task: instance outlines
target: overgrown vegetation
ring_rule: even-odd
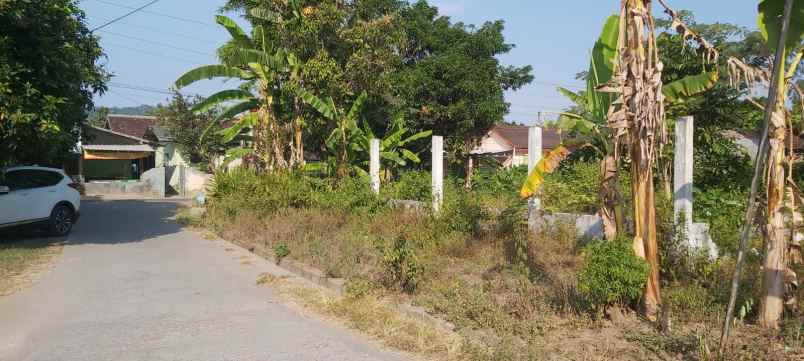
[[[429,212],[430,173],[420,171],[401,173],[392,183],[384,183],[380,197],[373,195],[366,179],[352,178],[339,182],[298,173],[263,174],[242,169],[216,175],[203,224],[225,237],[257,253],[276,258],[280,250],[285,257],[317,267],[330,277],[346,278],[346,299],[336,301],[340,310],[360,307],[367,303],[412,303],[453,324],[462,339],[459,359],[486,360],[521,360],[563,357],[573,359],[609,354],[611,359],[637,360],[664,359],[681,353],[685,359],[701,359],[700,346],[714,347],[714,330],[700,331],[699,326],[717,321],[729,300],[726,285],[734,263],[728,261],[710,262],[701,259],[664,266],[663,287],[673,330],[666,335],[643,323],[623,306],[619,318],[599,311],[609,305],[633,305],[640,297],[645,278],[646,264],[635,256],[627,242],[596,242],[586,245],[577,238],[573,224],[560,224],[540,232],[529,232],[524,214],[525,204],[514,197],[505,197],[501,191],[512,177],[525,177],[521,170],[480,171],[472,191],[464,191],[462,179],[452,178],[446,182],[445,206],[439,219]],[[589,193],[582,195],[570,188],[552,187],[555,197],[544,197],[545,207],[572,213],[582,201],[565,202],[569,199],[595,199],[597,163],[571,160],[547,178],[546,185],[572,181]],[[756,294],[747,292],[738,302],[744,311],[740,323],[751,324],[756,318]],[[421,209],[395,208],[390,199],[410,199],[424,202]],[[670,203],[659,203],[660,224],[672,224]],[[802,339],[792,333],[785,343],[790,349],[786,354],[800,350]],[[744,279],[744,288],[758,290],[758,278]],[[375,327],[363,322],[359,326],[348,322],[361,330]],[[759,257],[749,259],[750,267],[758,267]],[[312,307],[331,315],[333,308]],[[739,332],[755,333],[751,327],[741,327]],[[773,343],[770,339],[757,336],[757,342]],[[661,227],[664,232],[672,232],[672,228]],[[352,317],[340,311],[336,315]]]

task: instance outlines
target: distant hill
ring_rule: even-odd
[[[158,108],[156,106],[146,105],[141,105],[134,107],[108,107],[109,114],[114,114],[137,115],[149,115]]]
[[[103,110],[108,110],[107,114],[139,115],[152,115],[154,111],[158,109],[158,106],[144,105],[133,107],[98,107],[93,111],[89,113],[87,118],[89,122],[89,124],[102,127],[105,121],[105,115],[100,117],[99,113]]]

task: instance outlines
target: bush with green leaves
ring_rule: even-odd
[[[641,297],[649,272],[649,264],[635,255],[630,242],[624,238],[612,241],[596,241],[588,245],[584,251],[585,257],[585,263],[579,275],[579,289],[592,305],[599,308],[619,304],[624,305],[637,300]]]
[[[431,195],[432,191],[432,178],[430,173],[425,171],[407,171],[399,174],[396,180],[388,184],[383,184],[381,188],[382,192],[392,199],[409,200],[428,202],[432,199]]]
[[[561,212],[591,214],[596,212],[600,202],[598,197],[600,178],[599,164],[595,162],[577,161],[573,162],[565,162],[554,172],[546,176],[543,185],[541,198],[544,209],[549,212]]]
[[[386,285],[390,287],[399,287],[403,292],[413,293],[417,287],[423,270],[414,251],[413,250],[410,243],[404,236],[400,236],[388,247],[384,251],[382,262],[385,268],[384,276]]]

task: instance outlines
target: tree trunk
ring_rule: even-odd
[[[779,105],[773,117],[773,122],[770,132],[769,151],[767,165],[767,218],[765,248],[765,255],[763,263],[763,296],[761,302],[759,318],[760,325],[765,328],[778,329],[784,308],[785,288],[785,276],[787,269],[787,259],[788,243],[785,234],[785,217],[783,211],[783,205],[785,185],[785,149],[784,142],[786,134],[784,127],[784,110],[779,111]],[[781,123],[782,127],[778,127]]]
[[[616,209],[618,201],[617,197],[618,175],[617,163],[614,155],[607,155],[600,161],[600,171],[601,177],[599,194],[601,201],[601,205],[598,214],[602,218],[605,238],[608,240],[614,240],[618,232],[618,213]]]
[[[339,180],[345,179],[348,175],[348,170],[347,166],[348,162],[348,152],[347,154],[348,139],[346,135],[346,128],[342,126],[341,129],[341,139],[340,143],[338,147],[337,162],[336,171],[336,175]]]
[[[631,154],[632,160],[632,185],[634,212],[635,234],[633,245],[635,253],[646,260],[650,265],[650,273],[646,285],[644,300],[645,314],[648,319],[655,321],[661,304],[660,285],[660,267],[658,253],[658,243],[656,235],[656,222],[654,198],[653,169],[650,163],[644,161],[641,155],[645,144],[632,137],[634,143]]]

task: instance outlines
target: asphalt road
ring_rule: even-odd
[[[300,313],[282,303],[270,289],[254,284],[262,272],[282,274],[282,270],[224,242],[201,239],[196,233],[183,230],[171,220],[176,204],[166,201],[117,200],[84,202],[81,219],[68,239],[64,252],[53,268],[33,287],[0,299],[0,360],[59,360],[143,360],[232,361],[265,360],[403,360],[403,356],[382,351],[378,347],[349,331]],[[252,264],[243,264],[247,256]]]

